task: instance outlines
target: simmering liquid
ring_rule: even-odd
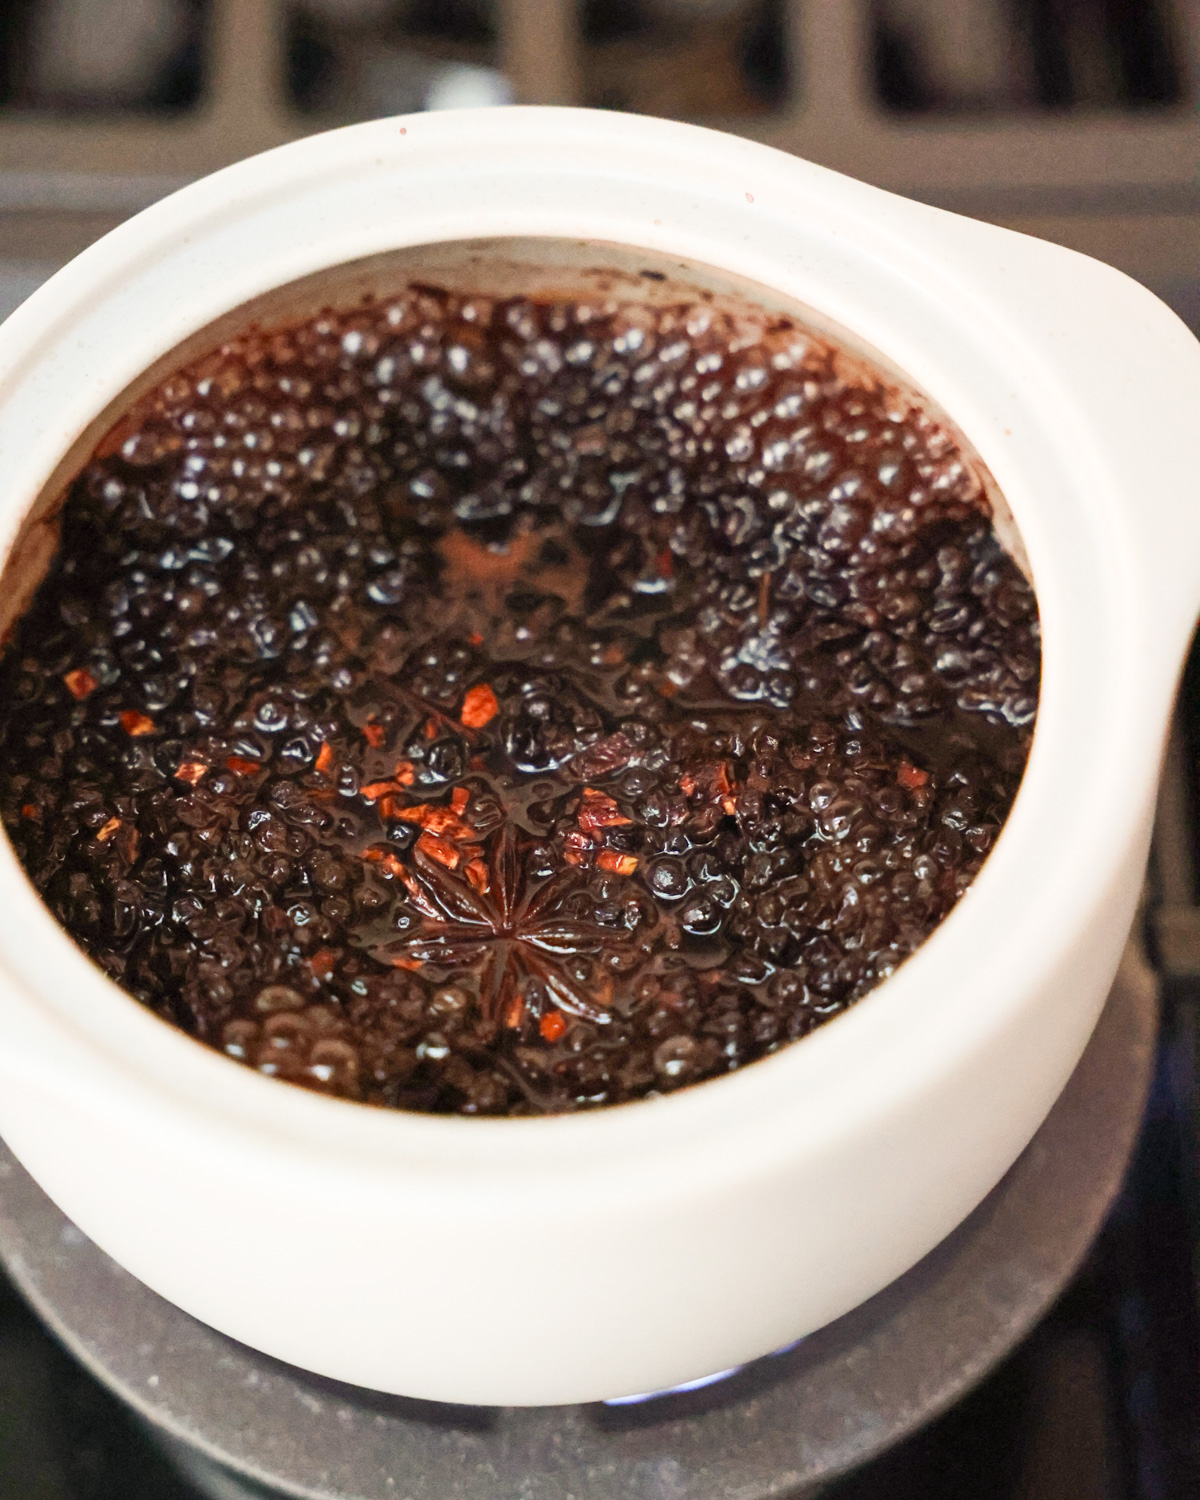
[[[716,311],[701,301],[661,308],[470,297],[419,287],[274,331],[255,329],[163,382],[117,425],[74,482],[64,510],[61,550],[0,665],[0,812],[27,873],[66,929],[114,980],[169,1022],[261,1073],[354,1100],[413,1110],[483,1114],[551,1112],[634,1100],[726,1073],[807,1034],[891,974],[950,911],[991,850],[1022,776],[1038,702],[1038,620],[1032,589],[998,543],[979,478],[947,427],[889,380],[788,318]]]

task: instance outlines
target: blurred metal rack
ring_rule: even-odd
[[[1160,0],[1159,11],[1170,33],[1178,84],[1172,101],[1121,108],[895,111],[881,103],[877,77],[877,10],[866,0],[785,0],[778,8],[787,71],[780,99],[744,115],[702,119],[909,195],[1067,244],[1111,262],[1200,317],[1200,7],[1192,0]],[[203,81],[194,107],[171,112],[57,113],[8,104],[0,109],[0,259],[19,268],[52,269],[113,224],[175,186],[243,156],[340,122],[338,117],[298,109],[288,77],[289,0],[212,0],[207,18]],[[588,102],[586,8],[581,0],[494,0],[491,11],[495,61],[522,102],[566,104]]]

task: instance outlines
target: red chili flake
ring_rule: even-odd
[[[106,843],[121,826],[121,819],[115,816],[108,819],[100,828],[97,832],[96,837],[97,841]]]
[[[228,770],[239,775],[252,775],[258,773],[262,768],[260,762],[248,758],[229,756],[225,763]]]
[[[384,726],[369,719],[362,727],[362,733],[372,748],[381,748],[385,742],[387,732]]]
[[[449,808],[431,808],[423,823],[424,828],[432,833],[446,836],[458,842],[467,843],[479,843],[479,833]]]
[[[154,732],[156,728],[155,722],[148,716],[136,710],[125,710],[119,716],[121,726],[130,737],[140,737]]]
[[[410,957],[396,957],[392,959],[392,966],[403,970],[415,972],[423,968],[423,961]]]
[[[423,831],[418,840],[416,848],[451,870],[456,869],[461,859],[461,853],[449,840],[429,831]]]
[[[86,668],[80,668],[67,672],[64,676],[63,680],[71,693],[77,700],[82,700],[89,696],[98,686],[98,682]]]
[[[41,821],[41,815],[40,810],[36,804],[29,803],[22,806],[21,811],[22,818],[37,821]]]
[[[409,760],[398,760],[395,767],[394,776],[395,781],[402,787],[410,787],[414,784],[415,774],[413,763]]]
[[[321,947],[306,961],[315,978],[327,982],[333,978],[336,956],[332,950],[326,947]]]
[[[360,789],[361,794],[368,802],[375,802],[382,798],[386,798],[389,793],[397,792],[401,789],[397,782],[390,781],[381,781],[364,785]]]
[[[660,576],[667,578],[671,577],[674,569],[673,556],[669,546],[664,546],[656,557],[656,565]]]
[[[460,786],[454,788],[451,795],[451,808],[455,814],[461,816],[470,801],[470,794],[465,787]]]
[[[448,837],[459,842],[474,843],[479,842],[479,835],[449,808],[432,806],[427,804],[419,804],[408,807],[393,808],[391,815],[400,820],[417,824],[431,834]]]
[[[696,779],[689,773],[685,773],[680,779],[680,788],[684,795],[690,797],[694,792],[696,788]]]
[[[333,765],[334,755],[331,745],[327,742],[323,742],[317,755],[315,763],[315,770],[322,775],[328,775]]]
[[[632,820],[622,814],[616,801],[610,796],[593,788],[585,787],[582,793],[582,801],[576,818],[580,828],[590,834],[611,826],[631,825]]]
[[[630,875],[638,868],[638,857],[627,854],[622,854],[612,850],[605,849],[598,854],[596,862],[600,868],[622,876]]]
[[[481,633],[477,632],[472,632],[468,637],[468,643],[473,646],[477,647],[483,643],[483,637]]]
[[[504,1012],[504,1023],[507,1028],[516,1030],[520,1026],[524,1015],[524,1000],[522,996],[516,995],[508,1003]]]
[[[571,774],[576,780],[585,781],[601,778],[625,767],[635,755],[634,747],[622,733],[616,733],[596,742],[571,760],[569,764]]]
[[[542,1039],[551,1044],[560,1040],[567,1030],[567,1023],[560,1011],[549,1011],[540,1018],[539,1029]]]
[[[430,741],[436,739],[438,732],[438,727],[436,722],[432,717],[426,720],[424,728],[424,734],[426,739]]]
[[[383,848],[374,847],[363,850],[361,857],[367,862],[379,864],[385,874],[401,878],[407,885],[409,881],[404,865],[393,851]]]
[[[490,685],[483,683],[470,688],[465,697],[461,717],[461,721],[466,728],[479,729],[488,723],[499,712],[499,704],[494,692]]]
[[[897,782],[906,789],[913,790],[924,787],[929,781],[929,773],[917,767],[906,761],[901,761],[897,774]]]
[[[194,787],[208,773],[209,767],[204,763],[196,761],[183,761],[173,774],[175,778]]]
[[[481,894],[486,894],[490,886],[488,869],[486,864],[482,859],[476,858],[469,861],[464,870],[465,877],[472,888]]]

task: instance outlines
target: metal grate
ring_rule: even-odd
[[[453,68],[475,74],[475,90],[437,100],[488,97],[478,75],[492,79],[492,97],[542,103],[607,105],[700,120],[811,158],[894,190],[1050,238],[1111,261],[1178,303],[1200,302],[1200,12],[1193,0],[768,0],[168,0],[187,24],[161,81],[103,108],[76,86],[30,82],[29,30],[49,6],[94,16],[99,8],[151,6],[155,0],[10,0],[0,16],[0,259],[51,268],[122,217],[175,185],[235,159],[380,108],[421,102],[421,85]],[[405,36],[417,70],[406,82],[380,38]]]

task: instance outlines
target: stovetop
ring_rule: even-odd
[[[1155,1500],[1192,1500],[1200,1491],[1200,1328],[1196,1313],[1194,1267],[1197,1185],[1197,1050],[1200,980],[1169,978],[1163,982],[1163,1022],[1153,1083],[1139,1144],[1122,1193],[1079,1274],[1033,1334],[967,1398],[915,1436],[822,1493],[826,1500]],[[257,1492],[217,1479],[201,1488],[178,1468],[139,1421],[56,1344],[7,1283],[0,1279],[0,1500],[207,1500]]]

